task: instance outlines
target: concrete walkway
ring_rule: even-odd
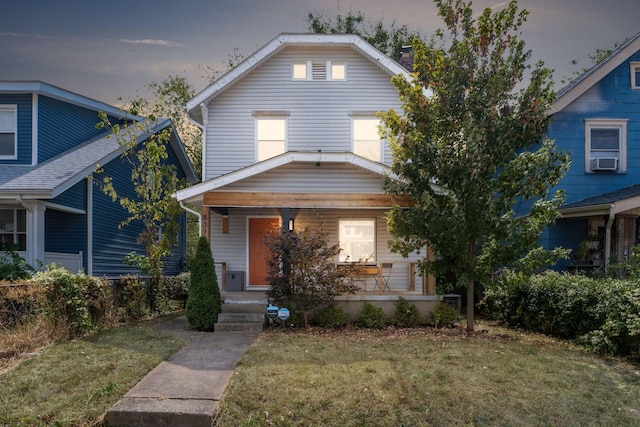
[[[155,368],[106,413],[105,420],[108,426],[150,426],[210,426],[219,401],[231,377],[238,362],[260,333],[239,331],[207,333],[187,330],[187,322],[185,317],[180,317],[157,325],[155,329],[183,339],[186,343],[185,347]]]

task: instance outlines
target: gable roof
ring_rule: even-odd
[[[190,203],[198,202],[204,193],[215,190],[228,185],[277,168],[292,163],[346,163],[380,175],[385,175],[394,178],[398,178],[391,172],[390,168],[380,163],[372,161],[349,152],[322,152],[290,151],[280,155],[229,173],[181,190],[176,193],[176,197],[179,201]]]
[[[202,111],[202,107],[228,88],[261,65],[265,61],[283,49],[288,46],[338,46],[349,47],[371,61],[391,76],[402,74],[409,80],[410,72],[398,63],[381,52],[357,35],[343,34],[301,34],[281,33],[265,45],[202,91],[189,101],[186,107],[189,117],[202,125],[204,120]]]
[[[0,80],[0,94],[14,94],[35,93],[43,95],[95,111],[102,111],[110,115],[125,118],[123,119],[139,121],[144,119],[144,117],[131,114],[121,109],[105,103],[92,99],[40,81],[16,81]]]
[[[19,196],[24,199],[51,199],[59,195],[94,172],[98,165],[104,165],[119,156],[124,151],[115,138],[105,134],[88,141],[55,157],[35,166],[0,165],[0,199],[14,199]],[[196,176],[177,135],[174,130],[170,144],[175,151],[189,181],[197,182]],[[131,137],[137,138],[138,143],[143,141],[153,134],[166,128],[172,124],[171,119],[159,119],[154,123],[148,122],[148,126],[144,126],[144,130],[136,129]]]
[[[577,78],[557,93],[556,98],[549,111],[548,116],[554,114],[560,111],[570,104],[586,92],[617,67],[640,49],[640,33],[637,33],[613,51],[605,58],[597,64]]]

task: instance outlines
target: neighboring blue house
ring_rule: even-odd
[[[136,271],[123,263],[123,257],[130,252],[144,253],[144,249],[135,242],[142,225],[133,223],[121,229],[117,227],[128,215],[118,203],[114,202],[92,183],[93,173],[98,165],[103,168],[106,175],[113,177],[114,183],[120,194],[134,196],[129,167],[121,158],[121,150],[114,138],[108,138],[105,130],[97,130],[98,112],[104,111],[112,122],[137,121],[145,119],[138,116],[126,116],[117,108],[45,83],[32,81],[18,82],[0,81],[0,222],[4,224],[4,229],[0,229],[0,239],[16,243],[22,255],[31,266],[54,263],[67,267],[74,271],[81,269],[90,275],[114,277]],[[169,161],[176,165],[180,176],[195,184],[197,179],[177,134],[173,132],[169,147]],[[165,274],[176,274],[184,270],[186,255],[186,239],[185,220],[183,216],[178,244],[166,265]],[[161,119],[151,127],[151,132],[158,132],[171,126],[171,119]],[[142,143],[150,134],[141,133],[137,140]]]
[[[640,188],[640,32],[613,51],[610,55],[559,92],[550,112],[551,122],[548,129],[548,136],[556,141],[558,148],[571,153],[572,163],[569,171],[557,187],[565,190],[567,199],[561,210],[563,218],[543,236],[547,247],[563,246],[577,251],[582,242],[590,242],[581,246],[587,249],[582,260],[569,260],[565,264],[580,263],[597,267],[612,261],[622,261],[627,259],[633,247],[639,242]]]

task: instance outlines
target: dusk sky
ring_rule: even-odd
[[[0,80],[39,80],[91,98],[115,105],[145,92],[145,84],[160,81],[170,75],[186,75],[198,91],[204,86],[198,65],[221,67],[235,48],[246,57],[282,32],[307,32],[305,18],[309,12],[333,17],[352,11],[362,11],[373,20],[381,18],[388,23],[405,24],[428,35],[443,25],[431,0],[211,0],[115,0],[100,3],[87,0],[14,0],[4,4],[0,27]],[[598,48],[608,48],[640,32],[637,16],[637,0],[519,0],[519,7],[529,10],[530,14],[523,30],[527,48],[532,50],[532,61],[543,60],[549,68],[555,69],[554,77],[557,82],[577,69],[590,65],[588,56]],[[487,7],[499,8],[506,4],[499,1],[478,0],[473,3],[474,10],[478,12]],[[571,65],[572,58],[580,61],[577,66]]]

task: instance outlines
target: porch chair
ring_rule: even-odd
[[[389,283],[389,279],[392,271],[393,263],[385,262],[380,263],[381,274],[376,277],[377,287],[382,291],[386,290],[390,291]],[[380,284],[380,280],[382,281]]]

